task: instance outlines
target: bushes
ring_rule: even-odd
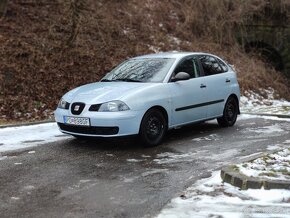
[[[225,0],[167,0],[161,1],[147,0],[143,1],[133,0],[112,1],[100,0],[69,0],[63,1],[53,0],[31,1],[20,0],[9,2],[6,15],[2,20],[0,26],[0,57],[1,61],[0,70],[0,119],[19,120],[48,118],[56,106],[58,100],[65,92],[79,85],[96,81],[114,66],[123,60],[133,56],[160,51],[180,50],[189,51],[202,51],[214,53],[223,57],[236,66],[242,90],[262,88],[270,86],[277,90],[281,97],[289,97],[290,93],[284,78],[281,74],[265,66],[263,62],[249,56],[237,45],[234,35],[235,28],[242,28],[245,19],[252,16],[254,11],[256,15],[265,5],[266,1],[258,0],[239,0],[235,1]]]

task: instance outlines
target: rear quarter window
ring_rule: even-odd
[[[229,70],[228,67],[222,60],[218,59],[217,60],[218,62],[222,68],[223,72],[227,72]]]

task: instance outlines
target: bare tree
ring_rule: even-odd
[[[86,0],[70,0],[70,16],[71,28],[70,35],[67,41],[67,45],[72,46],[76,39],[78,34],[79,34],[79,30],[81,19],[81,18],[86,7]]]
[[[8,0],[0,0],[0,18],[4,16],[5,15],[7,6]]]

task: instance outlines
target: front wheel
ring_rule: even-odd
[[[233,97],[229,97],[225,105],[223,113],[223,116],[219,118],[217,118],[218,124],[222,127],[229,127],[234,125],[237,119],[238,111],[239,111],[238,107],[238,103],[236,99]]]
[[[143,143],[146,147],[151,147],[160,144],[166,133],[167,129],[167,122],[163,114],[160,110],[156,109],[150,109],[150,110],[146,112],[142,120],[140,127],[139,136]]]

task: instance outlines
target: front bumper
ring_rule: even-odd
[[[115,112],[92,112],[88,111],[84,112],[80,115],[72,115],[70,111],[68,110],[58,108],[54,113],[56,122],[58,123],[59,128],[61,132],[69,134],[82,136],[101,137],[116,137],[121,136],[134,135],[139,133],[140,124],[144,113],[130,110],[129,111]],[[64,123],[64,116],[85,117],[90,119],[90,126],[88,127],[83,126],[69,125]]]

